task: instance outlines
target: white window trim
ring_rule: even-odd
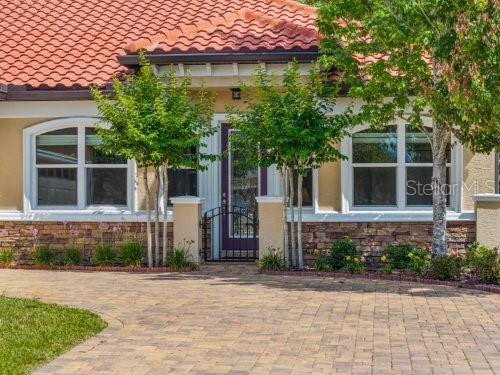
[[[85,164],[85,127],[95,127],[99,119],[94,117],[73,117],[48,121],[24,129],[23,134],[23,164],[24,168],[23,179],[23,209],[24,213],[38,213],[44,215],[55,213],[72,216],[73,214],[82,215],[96,214],[103,215],[115,215],[132,214],[136,213],[137,189],[134,182],[136,173],[136,163],[130,159],[127,163],[127,206],[121,206],[97,205],[86,206],[86,193],[83,181],[85,181],[85,168],[93,164]],[[78,128],[78,164],[74,167],[78,169],[77,202],[77,206],[37,206],[37,195],[36,136],[51,131],[69,127]],[[107,166],[116,169],[116,165],[99,164],[97,167],[103,168]]]
[[[397,127],[398,151],[398,163],[370,164],[370,166],[397,166],[397,171],[396,202],[397,206],[361,206],[355,207],[353,204],[353,167],[357,165],[352,162],[352,137],[345,137],[341,143],[341,150],[342,154],[347,156],[347,160],[341,161],[341,212],[344,214],[360,214],[369,217],[371,212],[386,213],[384,214],[394,213],[394,218],[399,218],[399,213],[421,213],[432,213],[432,206],[406,206],[406,166],[432,166],[432,163],[406,163],[405,160],[405,128],[406,122],[400,119],[394,123]],[[452,142],[451,163],[446,164],[451,169],[450,184],[455,187],[455,191],[451,193],[450,202],[450,206],[448,209],[450,219],[458,218],[456,214],[461,213],[463,194],[461,185],[462,177],[462,159],[463,147],[453,136],[451,142]],[[361,125],[354,128],[353,133],[359,132],[368,129],[369,125]],[[414,219],[422,219],[423,216],[416,215]],[[428,218],[432,221],[432,215]]]

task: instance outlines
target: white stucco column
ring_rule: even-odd
[[[200,222],[202,217],[202,207],[204,200],[203,198],[188,196],[170,198],[173,205],[173,243],[174,247],[180,247],[189,246],[188,249],[193,261],[199,264],[200,260],[201,238]]]
[[[500,194],[478,194],[474,196],[476,219],[476,238],[479,243],[491,247],[500,247]]]
[[[266,253],[268,247],[272,247],[283,251],[283,223],[282,212],[283,198],[279,196],[261,196],[256,198],[258,204],[259,224],[259,258],[262,258]]]

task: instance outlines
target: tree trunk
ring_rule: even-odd
[[[160,183],[161,185],[160,171],[158,167],[155,168],[156,188],[155,211],[155,231],[154,235],[155,241],[155,251],[154,253],[155,257],[154,262],[155,266],[158,266],[160,262],[159,258],[160,254],[160,237],[159,233],[160,223]]]
[[[168,198],[169,200],[168,193],[168,160],[163,167],[163,208],[164,212],[163,225],[163,255],[162,253],[163,264],[166,265],[168,260],[167,258],[168,254]]]
[[[433,167],[432,185],[433,197],[433,219],[432,254],[439,255],[447,254],[448,250],[446,228],[447,224],[446,219],[446,171],[446,147],[450,138],[450,132],[446,127],[438,124],[434,124],[432,137]]]
[[[290,193],[289,198],[289,206],[291,214],[291,222],[290,226],[291,240],[290,238],[291,244],[291,264],[293,268],[297,266],[296,246],[295,240],[296,242],[295,229],[295,223],[294,200],[294,193],[293,178],[294,174],[293,169],[289,169],[288,176]]]
[[[302,242],[302,195],[303,177],[300,172],[298,175],[298,185],[297,189],[298,205],[298,218],[297,237],[298,259],[298,263],[299,269],[303,269],[304,267],[303,247]]]
[[[287,195],[288,197],[287,190],[287,176],[286,167],[281,170],[280,178],[281,186],[283,197],[282,217],[283,223],[283,248],[285,267],[290,269],[290,258],[288,242],[288,238],[287,211]]]
[[[148,180],[148,169],[146,166],[143,170],[143,180],[145,188],[146,196],[146,202],[147,218],[146,227],[147,247],[148,265],[150,268],[153,267],[152,239],[151,230],[151,201],[150,190]]]

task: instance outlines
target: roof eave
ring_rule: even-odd
[[[262,52],[231,52],[195,53],[170,53],[166,54],[160,53],[146,54],[148,60],[153,64],[159,65],[164,64],[174,64],[181,63],[185,64],[208,63],[230,63],[234,62],[241,63],[248,63],[267,62],[282,63],[294,60],[301,62],[308,62],[316,60],[320,55],[317,49],[296,51]],[[129,66],[139,65],[139,54],[127,54],[118,56],[118,60],[122,65]]]
[[[3,84],[0,84],[0,101],[5,101],[7,98],[8,89],[7,85]]]

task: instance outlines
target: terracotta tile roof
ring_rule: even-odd
[[[90,84],[104,85],[115,75],[126,70],[117,60],[117,56],[137,52],[138,48],[145,48],[152,53],[252,51],[303,49],[317,48],[318,42],[317,30],[314,25],[315,13],[313,8],[288,0],[53,0],[0,0],[0,84],[23,85],[35,88],[86,87]]]

